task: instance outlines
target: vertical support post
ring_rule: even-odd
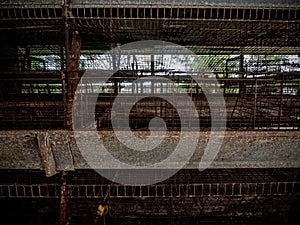
[[[283,88],[284,74],[282,74],[281,84],[280,91],[280,102],[278,114],[278,129],[279,131],[281,124],[282,114],[283,98]]]
[[[62,46],[60,46],[60,67],[61,71],[64,71],[65,67],[65,56],[64,47]]]
[[[30,48],[26,47],[25,50],[25,54],[24,65],[23,65],[25,70],[31,70],[31,65],[30,52]]]
[[[69,61],[69,45],[70,47],[69,40],[69,36],[68,11],[68,0],[62,0],[62,8],[63,12],[62,14],[64,22],[65,28],[64,26],[65,42],[65,66],[61,65],[62,73],[62,90],[63,94],[64,112],[64,128],[68,129],[69,127],[66,125],[70,122],[67,122],[67,98],[67,81],[68,67],[67,65]],[[64,56],[61,56],[61,60],[63,57]],[[62,52],[61,52],[62,54],[64,53]]]
[[[228,63],[228,59],[226,59],[226,60],[225,64],[226,62],[225,66],[226,70],[225,68],[226,74],[225,78],[228,79],[229,77]]]
[[[111,45],[112,49],[112,61],[113,71],[116,72],[117,72],[118,68],[117,63],[117,58],[116,45],[114,44]],[[114,78],[114,94],[117,95],[118,95],[119,91],[119,84],[117,78]]]
[[[64,126],[66,130],[72,130],[73,128],[72,110],[75,94],[76,89],[79,81],[80,57],[81,43],[81,37],[78,30],[73,29],[72,31],[70,27],[69,16],[69,6],[66,0],[63,7],[65,20],[65,44],[66,62],[65,69],[63,75],[63,87],[64,109],[64,119],[65,117]]]
[[[81,38],[79,34],[79,32],[74,30],[72,33],[70,51],[66,51],[66,55],[68,55],[66,58],[66,66],[65,83],[64,88],[65,86],[65,96],[66,94],[65,101],[65,128],[69,130],[73,129],[72,110],[75,94],[75,93],[79,80],[79,72],[80,58]],[[70,46],[65,46],[68,47]]]
[[[65,66],[63,63],[61,64],[62,76],[63,91],[64,111],[64,125],[65,129],[71,130],[73,128],[72,111],[73,100],[75,92],[77,85],[79,65],[80,50],[81,44],[80,37],[78,33],[74,32],[72,34],[72,39],[70,43],[70,25],[68,20],[70,15],[69,14],[69,0],[62,0],[62,5],[63,15],[65,26]],[[68,197],[71,193],[67,185],[67,171],[62,171],[62,177],[60,205],[60,210],[59,225],[66,225],[69,223],[70,213],[70,206],[69,208],[70,200]],[[64,55],[63,48],[61,48],[61,60],[64,60]]]
[[[154,70],[155,66],[154,61],[154,54],[151,54],[151,66],[150,64],[151,68],[151,76],[154,76],[155,75],[154,71],[155,72]]]
[[[141,78],[139,84],[140,82],[140,93],[143,94],[144,92],[143,84],[143,80]]]
[[[70,52],[69,45],[70,47],[69,40],[69,33],[68,14],[68,0],[62,0],[63,18],[64,16],[65,30],[64,29],[65,37],[65,62],[64,69],[62,72],[62,79],[63,93],[64,113],[64,126],[67,130],[69,128],[68,125],[69,121],[67,121],[67,113],[68,115],[67,108],[68,110],[67,103],[67,89],[68,84],[67,83],[68,71],[69,55],[70,55],[69,50]]]
[[[61,225],[65,225],[69,224],[70,212],[70,206],[69,208],[70,203],[70,199],[68,198],[70,195],[70,189],[67,185],[67,171],[63,171],[62,174],[61,194],[60,203],[60,213],[59,224]]]
[[[242,79],[244,79],[244,57],[241,53],[240,58],[239,67],[241,68],[239,68],[241,75],[240,73],[240,78]],[[245,85],[244,80],[242,80],[240,83],[239,91],[240,93],[244,91],[245,91],[246,94]]]
[[[114,95],[116,95],[117,96],[119,91],[119,87],[118,83],[117,78],[114,78]]]
[[[150,67],[152,79],[151,80],[151,92],[153,95],[154,91],[154,79],[153,79],[155,75],[155,69],[154,58],[154,54],[151,54],[151,69]]]
[[[254,100],[253,115],[253,129],[255,129],[256,123],[256,119],[257,103],[257,79],[255,79],[255,83],[254,94]]]

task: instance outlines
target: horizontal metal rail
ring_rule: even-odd
[[[161,4],[172,5],[176,4],[187,5],[198,5],[196,4],[205,5],[220,5],[224,6],[249,5],[280,6],[298,5],[296,0],[285,1],[287,0],[263,0],[265,1],[259,0],[242,0],[244,1],[236,0],[223,0],[203,1],[205,0],[194,2],[196,1],[188,0],[145,0],[139,1],[133,0],[129,0],[121,2],[109,0],[74,0],[70,1],[64,0],[2,0],[0,4],[13,5],[20,5],[27,4],[40,5],[45,4],[49,5],[51,4],[56,5],[60,5],[66,3],[73,5],[79,4],[82,5],[87,5],[85,4],[94,5],[105,4],[109,5],[132,4]]]
[[[79,6],[71,8],[72,16],[74,18],[87,19],[103,19],[107,18],[120,19],[147,19],[152,18],[160,19],[165,18],[170,19],[191,20],[195,20],[199,19],[204,20],[226,20],[275,21],[298,21],[300,10],[294,7],[282,9],[278,8],[259,7],[251,8],[245,6],[237,8],[229,7],[230,8],[222,7],[188,7],[176,6],[168,7],[159,5],[154,7],[120,5],[118,6],[105,6],[91,7]],[[61,8],[51,6],[34,8],[34,7],[15,6],[13,7],[0,8],[1,20],[26,19],[63,19],[63,12]]]
[[[249,196],[292,195],[300,195],[300,182],[261,182],[259,183],[215,183],[203,184],[199,183],[193,184],[161,184],[145,186],[133,186],[109,184],[103,184],[99,185],[95,184],[79,184],[73,185],[69,184],[65,187],[71,190],[69,195],[65,198],[103,198],[107,197],[114,198],[154,198],[175,197],[173,198],[187,197],[192,198],[202,196]],[[24,184],[13,184],[8,185],[2,184],[0,187],[0,198],[59,198],[62,186],[55,184],[32,184],[28,185]]]

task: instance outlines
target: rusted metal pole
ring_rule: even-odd
[[[70,29],[70,23],[68,19],[68,6],[65,6],[65,40],[66,64],[63,76],[63,85],[64,107],[65,129],[72,130],[73,128],[72,110],[75,94],[79,79],[80,61],[81,37],[79,31],[75,29]],[[75,26],[77,24],[72,24]]]
[[[63,16],[65,25],[64,29],[65,33],[65,62],[64,69],[62,72],[63,93],[64,111],[64,127],[66,128],[68,127],[67,116],[68,112],[67,111],[67,90],[68,88],[67,79],[69,71],[68,68],[69,70],[68,64],[70,60],[69,59],[70,52],[69,35],[68,13],[68,5],[67,1],[69,0],[62,0],[63,2],[62,1]]]
[[[112,60],[112,66],[113,68],[112,67],[114,74],[119,69],[117,65],[117,48],[116,50],[117,45],[116,44],[112,44],[111,46],[112,50],[111,52]],[[117,95],[118,95],[119,91],[119,83],[118,79],[114,79],[114,94]]]
[[[154,58],[154,54],[151,54],[151,66],[150,64],[151,69],[150,67],[151,72],[151,76],[155,77],[153,76],[155,76],[155,65]],[[151,92],[153,95],[154,91],[154,82],[156,81],[152,80],[151,81]]]
[[[240,72],[240,78],[243,79],[245,78],[244,63],[244,55],[241,54],[240,56],[240,60],[239,65],[240,63],[239,67],[241,68],[239,68]],[[244,91],[245,87],[245,84],[243,80],[240,84],[239,90],[240,92]]]
[[[70,200],[68,197],[70,194],[70,189],[67,185],[67,171],[63,171],[62,174],[62,183],[61,187],[60,206],[60,213],[59,224],[61,225],[65,225],[69,224],[70,212],[71,212],[70,207]]]
[[[64,112],[64,126],[67,130],[72,128],[72,108],[73,98],[71,102],[70,99],[71,93],[72,87],[71,89],[72,84],[70,81],[71,72],[73,68],[70,65],[71,60],[70,53],[71,49],[70,40],[70,25],[68,20],[69,18],[69,0],[62,0],[63,17],[65,24],[65,65],[61,65],[62,74],[63,90]],[[70,211],[69,202],[70,200],[66,197],[71,193],[67,186],[67,171],[63,171],[62,174],[61,195],[60,202],[60,210],[59,225],[65,225],[69,223]],[[63,54],[63,51],[61,53]],[[61,57],[63,58],[63,55]]]
[[[253,115],[253,129],[255,129],[256,123],[256,119],[257,103],[257,79],[255,79],[254,95],[254,100]]]
[[[280,91],[280,101],[278,115],[278,130],[280,129],[281,125],[282,114],[283,98],[283,86],[284,78],[284,74],[282,74],[281,84]]]

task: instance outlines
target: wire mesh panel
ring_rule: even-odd
[[[207,91],[212,94],[221,89],[226,105],[226,129],[239,130],[295,130],[300,128],[300,85],[299,2],[295,0],[245,0],[183,1],[175,0],[121,1],[99,0],[0,0],[0,130],[25,129],[72,129],[72,102],[84,102],[77,111],[81,123],[99,130],[112,130],[112,118],[118,115],[117,129],[122,130],[125,122],[124,111],[113,112],[112,107],[118,96],[126,106],[133,94],[143,98],[134,104],[129,114],[129,129],[148,131],[150,122],[156,116],[164,120],[169,131],[180,130],[182,124],[191,129],[197,124],[202,129],[210,129],[212,121],[211,107],[203,90],[204,84]],[[47,177],[40,171],[1,170],[0,192],[1,218],[8,218],[11,223],[22,224],[31,219],[39,224],[58,224],[60,212],[70,211],[64,224],[115,224],[117,220],[122,224],[217,224],[229,218],[237,224],[260,224],[275,223],[286,224],[298,216],[300,187],[298,169],[257,169],[207,170],[201,175],[193,170],[183,170],[175,176],[161,183],[145,186],[120,185],[107,180],[95,173],[87,170],[63,172],[54,178]],[[111,49],[139,40],[157,40],[173,42],[190,50],[207,66],[201,70],[201,84],[197,83],[186,70],[178,70],[177,65],[185,59],[177,53],[175,62],[161,55],[126,54],[120,57],[118,66],[108,81],[102,82],[91,76],[88,82],[77,83],[88,70],[96,70],[105,66],[105,54]],[[72,148],[76,145],[65,138],[52,139],[53,144],[44,148],[52,153],[55,149],[63,155],[62,146],[67,147],[73,169],[77,161]],[[156,96],[146,97],[150,94],[169,97],[186,116],[190,113],[185,101],[174,98],[174,93],[187,95],[194,105],[198,114],[194,117],[188,116],[180,117],[177,109],[170,102]],[[41,147],[34,135],[30,144],[26,138],[26,134],[18,146],[37,154]],[[266,154],[271,138],[266,142],[242,143],[236,147],[242,150],[246,143]],[[65,170],[63,157],[54,158],[54,171]],[[30,161],[26,157],[30,152],[18,151],[23,161],[12,166],[28,165]],[[287,139],[277,132],[284,144],[293,139]],[[79,89],[78,98],[73,98],[77,86]],[[89,103],[94,97],[97,101],[94,107]],[[161,78],[168,78],[172,83],[162,82]],[[100,217],[99,208],[103,210],[105,217]],[[129,181],[137,178],[127,175]],[[218,84],[211,82],[215,78]]]
[[[241,69],[239,58],[233,61],[230,55],[218,59],[218,56],[205,56],[204,58],[214,71],[201,75],[204,82],[209,83],[211,75],[216,76],[223,91],[227,108],[228,128],[237,129],[298,129],[300,120],[299,81],[299,61],[297,56],[278,56],[283,62],[272,60],[265,63],[258,59],[254,60],[252,56],[246,55],[249,59],[245,60]],[[64,113],[62,72],[58,69],[60,65],[60,58],[54,54],[47,57],[38,56],[39,62],[31,58],[30,63],[23,61],[17,74],[13,72],[2,72],[1,79],[2,92],[1,119],[4,128],[63,128]],[[93,112],[95,116],[95,123],[98,129],[111,129],[111,109],[116,96],[122,96],[125,103],[132,93],[141,96],[151,94],[171,95],[175,92],[188,94],[193,101],[197,109],[201,127],[210,128],[210,107],[200,85],[186,74],[168,69],[157,68],[156,78],[148,75],[148,71],[142,68],[143,65],[136,65],[139,69],[128,70],[128,65],[124,63],[125,68],[118,71],[108,82],[102,83],[92,79],[87,83],[82,83],[80,88],[81,92],[78,101],[83,101],[87,103],[86,107],[90,107],[88,103],[91,96],[98,95],[97,104]],[[180,119],[178,113],[172,104],[163,99],[147,97],[135,104],[130,113],[130,125],[132,129],[146,129],[150,120],[155,117],[160,117],[165,120],[169,129],[173,130],[180,129]],[[84,69],[97,68],[101,63],[99,56],[89,57],[85,55],[82,59],[82,65]],[[163,77],[172,80],[173,84],[164,83],[159,79]],[[207,86],[212,94],[215,87],[211,84]],[[83,107],[79,112],[83,115],[88,111]],[[178,104],[185,108],[185,102],[178,102]],[[192,120],[188,120],[184,123],[194,124]]]
[[[19,47],[12,52],[6,53],[4,57],[10,58],[9,69],[6,64],[2,64],[0,78],[1,94],[1,112],[0,121],[2,129],[10,128],[14,129],[33,128],[62,128],[64,119],[63,110],[62,81],[62,68],[63,59],[60,52],[62,49],[58,46],[37,45],[29,47]],[[8,55],[14,55],[13,61]]]
[[[127,1],[122,3],[115,1],[24,1],[1,1],[0,15],[0,29],[3,33],[0,60],[2,100],[0,113],[1,129],[64,128],[71,115],[69,102],[76,85],[70,89],[70,74],[75,72],[82,76],[86,70],[97,69],[103,66],[103,55],[113,47],[139,40],[159,39],[176,43],[193,51],[207,65],[202,76],[204,82],[210,82],[209,78],[216,78],[224,92],[227,108],[227,127],[233,129],[299,129],[299,59],[298,55],[299,51],[299,9],[296,1],[228,1],[218,0],[208,3],[204,1],[195,2],[161,1],[166,4],[156,5],[157,1]],[[111,129],[111,107],[117,94],[122,95],[124,99],[131,93],[144,94],[153,92],[167,96],[172,88],[177,92],[188,94],[193,101],[198,111],[201,127],[209,128],[211,124],[210,108],[201,88],[185,71],[174,71],[174,62],[155,55],[155,75],[150,77],[151,56],[142,55],[138,56],[128,54],[121,59],[119,69],[107,83],[100,83],[95,80],[85,85],[81,100],[86,101],[90,95],[98,94],[98,101],[94,111],[97,129]],[[171,104],[158,98],[147,98],[137,103],[133,108],[130,115],[130,124],[132,129],[144,129],[152,118],[158,116],[165,120],[169,129],[178,130],[180,122],[193,124],[193,120],[179,121],[178,113]],[[74,55],[73,42],[75,32],[80,40],[79,55],[80,61],[76,69],[70,67]],[[159,77],[166,77],[176,84],[172,87],[159,81]],[[87,112],[83,107],[79,113],[83,115]],[[210,83],[209,88],[212,93],[215,87]],[[183,107],[185,103],[177,103]],[[148,5],[155,4],[155,8]]]
[[[69,201],[69,215],[67,220],[69,224],[94,224],[105,219],[107,223],[121,223],[125,217],[130,221],[144,222],[150,225],[154,220],[163,221],[177,220],[176,224],[183,224],[177,221],[183,218],[191,224],[199,224],[194,221],[188,221],[192,218],[210,220],[217,224],[229,218],[231,223],[237,224],[241,222],[238,218],[250,224],[254,221],[260,221],[264,219],[273,221],[290,220],[293,213],[297,212],[297,202],[300,198],[299,169],[263,169],[217,170],[213,169],[202,172],[195,170],[183,170],[168,180],[154,185],[138,186],[121,185],[106,180],[93,171],[87,170],[70,171],[67,176],[66,184],[60,180],[62,174],[58,174],[53,178],[45,178],[43,172],[33,170],[1,171],[1,174],[8,173],[12,175],[0,184],[0,200],[5,206],[2,210],[3,218],[9,218],[12,223],[24,217],[39,224],[51,221],[51,224],[58,224],[59,218],[60,203],[64,198]],[[70,190],[66,195],[61,194],[63,189]],[[36,216],[40,222],[36,222]],[[143,220],[145,216],[147,220]]]
[[[62,188],[70,189],[70,191],[66,198],[84,199],[88,198],[103,199],[126,198],[132,199],[135,198],[139,199],[152,198],[179,198],[184,197],[195,198],[207,196],[270,196],[299,195],[300,188],[299,177],[299,170],[295,169],[239,169],[239,175],[233,170],[228,169],[226,170],[208,170],[203,173],[192,170],[182,170],[167,180],[160,183],[151,185],[135,186],[117,184],[107,180],[95,172],[90,170],[80,170],[68,173],[66,184],[61,183],[60,174],[58,174],[54,177],[48,178],[43,177],[41,172],[35,171],[7,171],[11,174],[17,176],[14,178],[8,178],[0,184],[0,198],[61,198]],[[26,176],[21,179],[15,178],[21,175]],[[223,179],[230,174],[231,178]],[[134,179],[134,177],[130,177],[127,179]],[[191,176],[191,180],[186,178]]]
[[[198,76],[205,85],[206,94],[216,92],[216,88],[221,88],[226,102],[227,112],[227,127],[233,129],[299,129],[299,123],[299,60],[298,56],[282,55],[259,56],[249,55],[234,56],[228,55],[199,56],[205,63],[212,72],[205,72]],[[129,118],[131,129],[147,129],[150,120],[155,117],[162,117],[170,130],[180,129],[180,123],[187,123],[191,126],[195,125],[192,118],[185,121],[179,115],[175,108],[169,102],[158,97],[147,97],[148,94],[160,94],[166,96],[171,96],[175,93],[187,93],[197,108],[201,128],[209,128],[211,124],[210,106],[203,90],[204,86],[195,81],[186,71],[176,71],[167,59],[161,64],[158,56],[155,67],[155,76],[146,68],[148,64],[143,64],[143,59],[127,62],[127,55],[120,65],[124,67],[119,70],[106,82],[93,81],[89,79],[88,83],[81,83],[79,101],[89,102],[88,96],[98,95],[97,104],[95,110],[95,123],[98,129],[112,129],[111,120],[113,115],[112,108],[116,96],[122,99],[122,103],[128,102],[132,95],[146,96],[132,107]],[[85,68],[89,69],[89,64],[94,68],[99,58],[88,59],[85,55]],[[169,78],[174,83],[163,83],[160,78]],[[186,103],[174,99],[184,110]],[[215,76],[220,86],[215,86],[212,81]],[[79,110],[83,116],[89,105]],[[126,120],[125,116],[118,116]],[[118,121],[121,127],[122,121]]]

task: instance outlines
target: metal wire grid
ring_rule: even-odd
[[[171,197],[173,198],[188,197],[215,196],[265,196],[290,195],[299,194],[300,182],[272,182],[270,183],[240,183],[190,184],[161,184],[153,186],[136,186],[136,187],[120,185],[89,185],[85,184],[79,185],[67,185],[65,188],[69,189],[71,194],[64,197],[68,198],[97,198],[101,199],[106,197],[113,198],[141,198],[158,197],[167,198]],[[29,185],[23,184],[14,184],[12,185],[0,185],[0,198],[60,198],[61,186],[53,184],[33,184]]]
[[[62,188],[69,190],[65,198],[141,198],[162,197],[166,198],[170,197],[179,198],[183,197],[220,196],[267,196],[296,195],[300,195],[299,170],[289,169],[261,169],[233,170],[208,170],[200,173],[195,170],[181,170],[172,177],[167,180],[154,185],[140,186],[121,185],[107,180],[94,172],[87,170],[71,171],[68,173],[66,183],[62,184],[60,174],[55,175],[54,177],[46,178],[39,172],[30,171],[26,173],[19,171],[10,171],[11,174],[15,174],[15,177],[7,177],[5,182],[1,182],[0,187],[0,197],[21,198],[59,198],[61,195]],[[123,171],[124,175],[127,171]],[[130,177],[127,179],[135,179]],[[16,178],[19,181],[15,182]]]
[[[94,53],[110,48],[110,42],[126,42],[157,37],[185,45],[199,53],[216,52],[221,54],[248,51],[254,53],[278,53],[294,51],[298,48],[297,31],[300,24],[296,22],[300,11],[294,3],[284,5],[280,4],[275,7],[265,2],[255,7],[251,4],[238,5],[236,8],[229,4],[228,7],[212,7],[211,5],[203,7],[197,7],[197,5],[180,5],[172,4],[168,6],[146,7],[142,5],[135,7],[122,7],[116,4],[110,4],[101,6],[96,4],[94,8],[89,4],[69,5],[71,14],[70,19],[74,20],[79,26],[83,35],[83,52],[86,57],[92,58]],[[22,71],[57,70],[63,70],[65,66],[64,51],[64,25],[63,21],[62,8],[58,7],[58,1],[46,1],[42,2],[43,7],[36,8],[20,4],[25,2],[19,1],[13,6],[6,1],[1,4],[1,21],[2,29],[10,36],[10,32],[15,32],[24,38],[17,40],[21,47],[18,50],[17,68]],[[231,117],[243,117],[247,123],[235,125],[231,127],[248,127],[252,124],[260,124],[259,119],[253,122],[258,115],[251,108],[254,104],[259,112],[259,107],[263,108],[270,107],[268,110],[273,112],[274,107],[280,111],[274,104],[278,104],[279,99],[265,103],[263,98],[257,100],[253,91],[253,80],[252,84],[247,88],[252,90],[251,101],[253,105],[245,105],[247,96],[243,96],[237,100]],[[36,86],[37,78],[29,78],[35,81],[24,81],[23,77],[20,81],[15,80],[15,86],[18,82],[22,82],[22,91],[28,93],[36,92],[41,96],[45,94],[61,94],[61,80],[48,82],[44,78],[43,85]],[[287,111],[292,107],[294,111],[288,113],[288,118],[297,128],[298,102],[296,97],[285,95],[279,100]],[[22,118],[18,119],[6,106],[13,105],[8,103],[2,111],[2,115],[12,114],[11,121],[19,128],[32,124],[32,118],[29,123],[22,123]],[[61,110],[52,111],[51,115],[57,115],[55,120],[62,126],[63,114],[62,102],[54,105]],[[35,56],[48,55],[57,57],[57,63],[52,60],[35,60]],[[274,116],[274,121],[280,117],[281,112]],[[23,114],[28,110],[23,108],[18,114]],[[224,80],[220,82],[225,86],[230,83]],[[4,120],[4,124],[11,127],[11,123]],[[43,105],[38,96],[38,103],[33,105]],[[37,127],[42,126],[43,118],[38,123]],[[222,35],[218,35],[220,30],[225,31]],[[264,127],[275,126],[266,123]],[[47,2],[56,5],[43,5]],[[205,101],[200,103],[201,107],[205,105]],[[217,1],[216,6],[224,1]],[[40,28],[48,35],[43,35]],[[239,108],[246,110],[243,114]],[[11,93],[14,97],[18,98],[16,94]],[[54,127],[49,124],[45,127]],[[232,40],[232,34],[236,37]],[[244,117],[249,114],[250,118]]]
[[[248,5],[236,6],[235,7],[229,6],[216,7],[210,6],[199,7],[199,5],[191,6],[182,4],[180,5],[173,5],[167,6],[159,4],[148,6],[140,5],[137,7],[130,7],[131,5],[126,5],[127,7],[123,5],[103,5],[103,8],[95,8],[95,6],[89,5],[79,5],[76,7],[71,7],[73,16],[80,18],[103,18],[138,19],[156,18],[165,19],[180,19],[184,20],[199,19],[208,19],[212,20],[216,19],[221,20],[241,20],[245,21],[250,20],[261,20],[266,21],[279,20],[286,20],[290,21],[297,20],[298,8],[294,6],[280,7],[256,6],[252,7]]]

